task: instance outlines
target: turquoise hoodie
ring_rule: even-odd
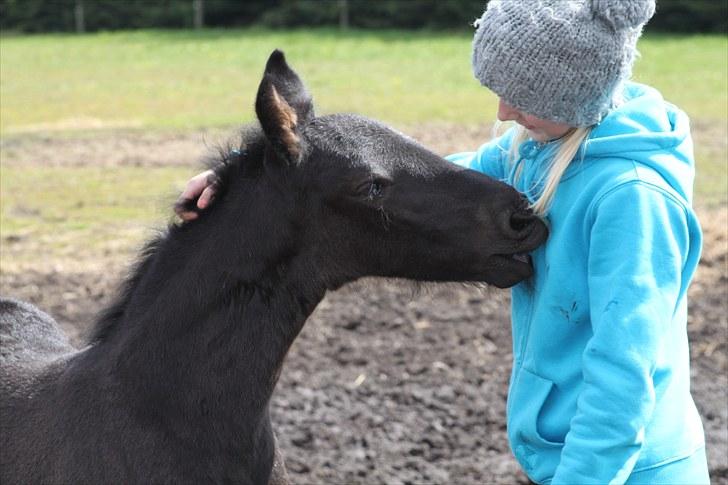
[[[508,434],[513,453],[531,479],[538,483],[624,483],[632,473],[680,460],[704,446],[703,426],[690,393],[686,292],[699,260],[702,237],[699,223],[691,207],[694,166],[688,117],[663,99],[655,89],[630,82],[624,88],[624,102],[595,127],[565,173],[546,216],[550,226],[549,241],[532,253],[534,277],[512,288],[513,364],[507,408]],[[515,185],[507,157],[512,131],[474,152],[452,155],[449,160],[511,183],[532,200],[540,193],[540,182],[557,143],[523,142],[518,152],[522,173]]]

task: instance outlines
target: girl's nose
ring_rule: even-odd
[[[497,117],[502,122],[508,121],[512,121],[518,119],[519,113],[515,108],[506,103],[501,99],[499,98]]]

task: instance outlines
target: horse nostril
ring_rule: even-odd
[[[532,224],[536,218],[533,214],[529,213],[519,212],[515,212],[511,214],[509,221],[511,229],[517,232],[521,232]]]

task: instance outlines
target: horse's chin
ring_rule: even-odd
[[[486,281],[490,284],[499,288],[509,288],[534,275],[530,257],[526,255],[516,254],[510,255],[493,255],[489,257],[487,261],[489,269]]]

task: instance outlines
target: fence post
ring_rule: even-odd
[[[349,27],[349,17],[348,0],[338,0],[339,10],[339,26],[341,30],[347,30]]]
[[[84,7],[83,0],[75,0],[74,13],[75,25],[75,29],[77,33],[85,33],[85,28]]]
[[[195,29],[201,29],[204,25],[204,0],[193,0],[193,11],[194,15],[193,24]]]

